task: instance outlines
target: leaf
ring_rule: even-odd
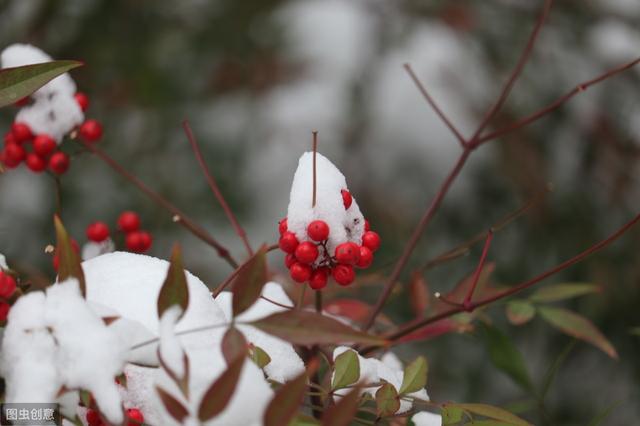
[[[280,387],[267,407],[264,416],[264,426],[277,426],[288,425],[296,415],[306,392],[308,377],[314,373],[318,366],[318,361],[313,361],[308,364],[307,371],[302,373],[292,380],[287,382]]]
[[[473,327],[466,325],[462,325],[450,318],[446,318],[425,326],[397,340],[397,343],[405,343],[415,341],[422,341],[435,338],[436,337],[453,332],[460,332],[469,331]]]
[[[640,336],[640,327],[634,327],[630,329],[629,332],[631,335]]]
[[[541,388],[540,395],[540,399],[544,399],[550,388],[554,378],[557,372],[562,364],[566,358],[570,353],[575,345],[576,340],[572,340],[563,350],[558,357],[557,357],[549,368],[546,374]]]
[[[600,349],[612,358],[618,359],[618,355],[614,347],[608,340],[593,324],[590,320],[574,312],[565,309],[545,306],[538,308],[539,313],[546,321],[566,334],[588,342],[592,344]]]
[[[462,421],[463,414],[463,410],[455,406],[445,405],[442,409],[441,413],[442,419],[442,425],[444,426],[455,425]]]
[[[236,317],[251,307],[260,296],[263,288],[267,281],[266,254],[267,248],[264,244],[253,256],[253,257],[242,266],[232,284],[232,294],[233,292],[232,306],[233,316]]]
[[[359,343],[382,345],[386,343],[384,339],[358,331],[336,320],[314,312],[298,310],[291,310],[285,312],[277,313],[261,319],[247,323],[267,333],[276,336],[295,344],[304,345],[324,344]]]
[[[176,399],[170,394],[161,388],[156,385],[156,390],[164,406],[171,416],[177,421],[181,424],[185,418],[189,415],[188,411],[181,402]]]
[[[376,408],[378,417],[385,417],[390,416],[396,413],[400,407],[400,402],[398,393],[394,386],[389,383],[385,383],[375,392]]]
[[[51,80],[68,71],[83,65],[82,62],[66,60],[60,61],[52,61],[38,64],[34,64],[17,67],[0,69],[0,107],[10,105],[30,95]]]
[[[181,317],[187,309],[189,302],[189,294],[185,271],[184,271],[180,247],[177,243],[173,248],[168,271],[157,300],[157,304],[158,318],[161,318],[163,313],[172,306],[179,305],[182,309]]]
[[[271,361],[270,356],[261,348],[257,346],[253,346],[251,350],[250,356],[252,360],[258,367],[262,369],[268,365]]]
[[[320,422],[316,419],[307,415],[301,414],[300,414],[288,425],[291,426],[319,426]]]
[[[351,423],[358,410],[360,399],[361,388],[357,385],[348,393],[339,399],[337,399],[335,404],[328,407],[324,412],[322,416],[322,426],[349,426]]]
[[[58,281],[61,282],[69,278],[74,278],[78,280],[79,286],[82,296],[86,298],[86,282],[79,255],[73,248],[70,238],[62,222],[58,216],[54,214],[54,225],[57,239],[56,250],[59,257],[58,276]]]
[[[222,350],[225,361],[229,364],[239,356],[241,356],[247,353],[248,344],[244,336],[236,327],[232,326],[225,332],[222,342]]]
[[[179,377],[173,369],[171,369],[161,356],[160,350],[158,347],[157,354],[157,358],[161,367],[170,378],[171,378],[181,391],[188,401],[189,395],[189,359],[186,352],[182,351],[183,371],[184,371],[182,377]]]
[[[530,423],[511,413],[503,409],[486,404],[468,403],[463,403],[459,404],[449,403],[444,405],[444,407],[455,407],[493,420],[497,420],[503,422],[508,425],[517,426],[530,426]]]
[[[428,288],[428,284],[421,271],[415,271],[412,275],[409,285],[410,302],[413,312],[416,317],[423,317],[430,303],[430,294]]]
[[[399,393],[403,395],[419,391],[425,387],[427,382],[428,364],[426,358],[422,356],[418,356],[415,360],[405,367],[402,384]]]
[[[523,300],[512,300],[507,303],[506,312],[507,317],[512,324],[517,325],[522,325],[526,323],[532,319],[535,315],[535,308],[529,301]]]
[[[340,389],[357,382],[360,376],[360,365],[357,353],[352,350],[347,350],[336,357],[334,364],[334,375],[332,383],[332,390]]]
[[[616,401],[606,408],[592,419],[588,426],[598,426],[612,413],[615,408],[621,404],[621,401]]]
[[[599,287],[595,284],[581,283],[565,283],[543,287],[539,289],[529,297],[529,300],[536,302],[553,302],[578,297],[583,295],[600,291]]]
[[[505,373],[524,389],[533,392],[534,388],[521,354],[517,349],[509,338],[499,330],[484,323],[483,330],[483,336],[488,349],[491,361],[496,367]]]
[[[225,409],[232,397],[236,388],[245,360],[247,354],[240,354],[230,363],[225,371],[216,379],[205,393],[198,409],[198,417],[200,421],[204,422],[209,420],[219,414]]]

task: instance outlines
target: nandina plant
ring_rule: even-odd
[[[614,346],[585,316],[550,303],[590,294],[598,290],[593,284],[541,285],[543,281],[611,244],[640,220],[640,214],[582,252],[547,270],[505,289],[491,286],[490,274],[496,266],[489,252],[496,232],[525,211],[525,207],[412,272],[407,284],[415,319],[397,326],[381,315],[392,292],[400,283],[412,253],[471,155],[485,143],[518,130],[556,110],[575,95],[639,63],[638,58],[584,82],[541,109],[498,129],[490,129],[528,59],[553,3],[547,0],[516,66],[472,135],[466,138],[437,105],[408,63],[405,67],[416,88],[451,131],[460,146],[460,155],[413,231],[372,307],[354,298],[331,299],[324,296],[334,285],[347,291],[364,280],[383,241],[366,218],[340,169],[318,151],[318,132],[312,132],[312,150],[302,154],[293,176],[289,205],[274,229],[274,241],[255,248],[224,198],[201,153],[188,121],[183,122],[185,135],[211,189],[245,249],[242,260],[168,200],[113,160],[98,144],[104,132],[98,120],[84,118],[90,98],[78,90],[67,72],[80,63],[53,60],[33,46],[15,45],[5,49],[0,77],[0,107],[17,103],[21,109],[7,134],[0,158],[7,174],[23,164],[34,173],[48,173],[59,191],[72,158],[83,155],[107,164],[192,234],[210,246],[231,267],[227,278],[212,289],[184,269],[181,248],[175,244],[167,261],[140,255],[152,246],[152,234],[141,229],[144,219],[132,211],[123,211],[114,225],[97,218],[87,218],[86,243],[81,246],[67,231],[59,214],[52,222],[58,240],[49,248],[56,274],[43,292],[29,289],[29,278],[15,272],[0,254],[0,320],[5,327],[2,343],[2,368],[5,384],[4,402],[15,403],[34,401],[58,403],[65,424],[297,425],[402,424],[431,425],[483,424],[528,425],[530,418],[480,401],[460,402],[431,400],[426,391],[429,363],[422,354],[404,364],[392,353],[398,345],[409,345],[452,332],[478,332],[489,344],[491,361],[543,407],[545,397],[562,357],[541,383],[531,377],[517,348],[483,314],[501,300],[508,320],[517,327],[538,315],[561,332],[590,343],[613,358],[619,357]],[[433,302],[423,277],[426,269],[454,260],[484,241],[475,271],[446,294],[435,293]],[[272,278],[283,263],[294,286]],[[42,114],[55,111],[56,120],[42,120]]]

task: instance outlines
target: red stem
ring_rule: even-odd
[[[463,308],[469,311],[473,310],[473,305],[471,302],[472,297],[478,282],[485,263],[486,259],[493,236],[493,231],[489,229],[487,235],[483,249],[482,254],[477,267],[474,274],[472,283],[467,294],[463,303]]]
[[[227,261],[233,268],[237,268],[237,263],[228,250],[211,236],[208,232],[201,227],[175,206],[163,197],[149,188],[139,179],[130,173],[104,152],[91,143],[79,140],[85,147],[131,183],[160,206],[178,218],[177,222],[187,229],[195,236],[207,244],[215,249],[220,257]]]
[[[183,128],[196,158],[211,190],[223,209],[227,217],[236,233],[242,241],[250,257],[254,254],[247,237],[246,233],[239,223],[225,199],[217,184],[215,179],[210,172],[208,167],[205,162],[195,137],[189,124],[188,120],[183,120]]]

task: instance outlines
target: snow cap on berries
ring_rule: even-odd
[[[327,158],[320,154],[316,153],[316,205],[312,208],[313,186],[313,152],[306,152],[300,158],[298,167],[295,173],[291,189],[287,218],[287,226],[289,231],[294,233],[300,241],[308,240],[307,227],[313,220],[322,220],[326,222],[330,230],[327,247],[330,253],[334,252],[336,246],[349,241],[361,245],[365,220],[354,197],[349,209],[345,209],[341,190],[348,190],[344,175]]]
[[[8,270],[9,268],[7,264],[6,259],[4,255],[0,253],[0,270]]]

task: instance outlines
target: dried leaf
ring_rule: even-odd
[[[74,278],[78,280],[80,290],[83,297],[86,297],[86,285],[84,273],[81,265],[81,261],[79,256],[73,248],[70,238],[62,222],[56,214],[54,217],[54,223],[57,239],[56,250],[59,257],[58,276],[58,281],[61,282],[69,278]]]
[[[426,358],[422,356],[420,356],[411,363],[405,367],[403,379],[399,392],[402,395],[416,392],[424,388],[427,382],[428,364]]]
[[[163,313],[172,306],[179,305],[182,309],[182,316],[187,309],[189,302],[189,294],[185,271],[184,271],[180,247],[177,243],[173,248],[169,267],[166,278],[163,284],[158,297],[157,304],[158,318],[161,318]]]
[[[232,287],[233,298],[232,303],[232,309],[234,317],[239,315],[253,305],[260,296],[263,288],[267,281],[266,254],[267,248],[264,244],[253,256],[251,259],[242,266],[233,282]]]
[[[343,388],[357,382],[360,376],[360,365],[357,353],[352,350],[347,350],[336,357],[334,364],[334,375],[332,383],[332,389],[334,390]]]

